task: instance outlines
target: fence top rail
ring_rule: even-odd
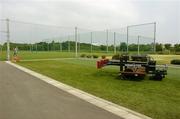
[[[156,24],[156,22],[149,22],[151,23],[146,23],[133,25],[126,26],[129,27],[134,27],[141,26],[145,25]]]

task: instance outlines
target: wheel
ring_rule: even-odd
[[[156,80],[157,80],[161,81],[163,78],[164,77],[160,74],[156,74],[153,79]]]

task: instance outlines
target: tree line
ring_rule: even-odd
[[[41,42],[32,44],[24,43],[10,43],[10,50],[12,50],[16,47],[18,47],[19,50],[28,51],[59,51],[57,50],[64,51],[75,51],[75,42],[73,41],[66,41],[61,43],[53,41],[49,43],[45,42]],[[156,52],[161,53],[166,52],[175,53],[179,53],[180,51],[180,44],[174,44],[174,45],[167,43],[168,44],[156,43]],[[88,43],[79,43],[78,41],[77,45],[77,49],[82,51],[89,52],[91,51],[91,46],[93,51],[106,51],[107,46],[105,45],[92,45]],[[140,44],[139,47],[140,51],[149,52],[153,52],[153,44]],[[116,50],[119,51],[124,51],[124,53],[127,49],[127,45],[125,42],[119,43],[121,44],[116,45]],[[131,51],[137,51],[138,49],[138,45],[136,44],[128,44],[128,50]],[[0,45],[1,50],[6,50],[6,47],[7,43],[2,44],[4,45]],[[113,51],[115,46],[111,45],[107,47],[109,51]]]

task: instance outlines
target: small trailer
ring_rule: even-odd
[[[148,75],[150,79],[155,80],[161,80],[166,77],[164,76],[167,75],[167,65],[156,65],[156,61],[151,57],[147,55],[131,55],[133,56],[126,55],[122,55],[117,59],[111,59],[113,60],[106,59],[102,59],[98,61],[97,62],[97,67],[98,69],[103,67],[106,66],[110,65],[119,66],[120,68],[120,75],[122,79],[142,79],[147,75]]]

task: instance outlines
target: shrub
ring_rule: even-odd
[[[112,59],[116,60],[120,60],[120,54],[116,54],[112,56]]]
[[[176,55],[180,55],[180,52],[175,52]]]
[[[82,54],[79,56],[85,58],[86,56],[86,54]]]
[[[88,58],[89,58],[93,57],[90,55],[85,56]]]
[[[100,56],[96,55],[92,55],[93,58],[98,58]]]
[[[101,58],[104,59],[107,57],[104,55],[102,55]]]
[[[171,59],[171,64],[175,64],[180,65],[180,59],[173,59],[172,61]]]

